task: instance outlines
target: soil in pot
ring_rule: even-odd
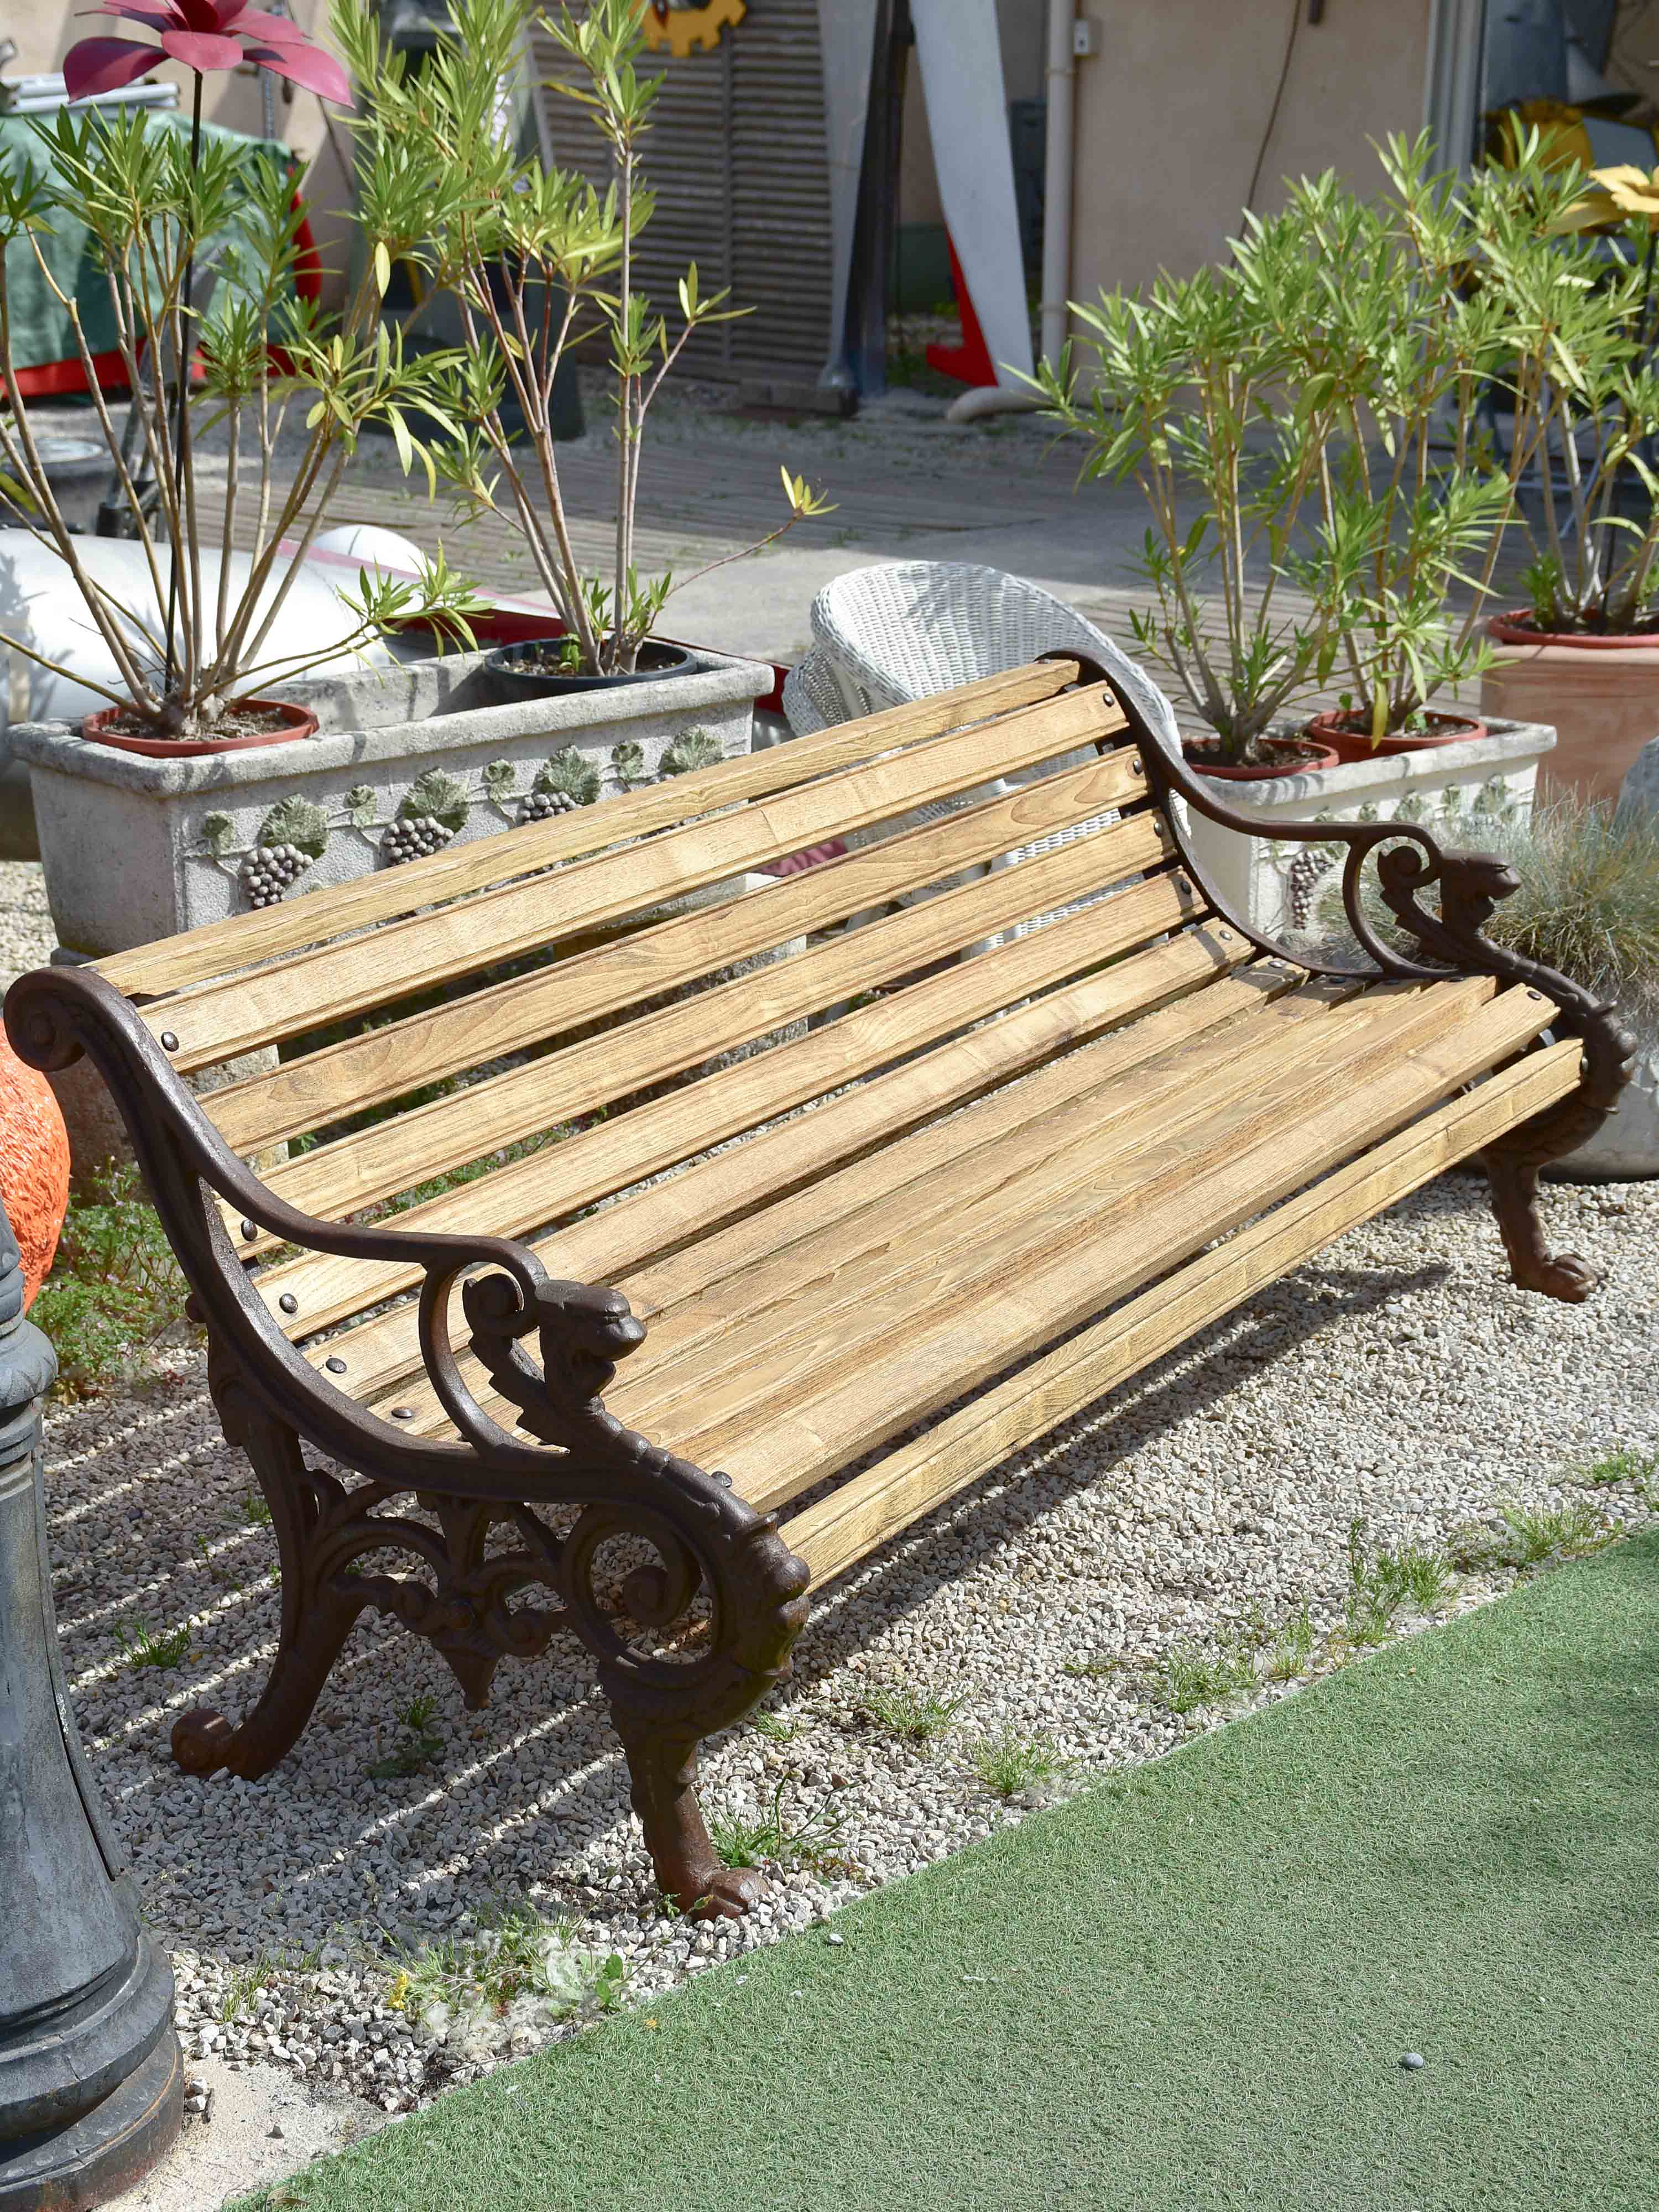
[[[1262,735],[1251,739],[1243,762],[1224,761],[1219,739],[1190,739],[1183,741],[1183,752],[1188,764],[1217,779],[1232,781],[1265,780],[1288,775],[1326,769],[1337,764],[1338,754],[1328,745],[1302,736],[1281,737]]]
[[[1549,633],[1537,629],[1524,610],[1489,619],[1497,655],[1482,676],[1481,708],[1484,715],[1550,724],[1557,732],[1557,745],[1540,765],[1539,790],[1615,801],[1625,775],[1659,726],[1659,631]]]
[[[488,655],[484,665],[490,680],[508,696],[555,696],[599,690],[693,672],[698,665],[696,655],[688,649],[653,640],[640,647],[635,670],[626,673],[598,675],[571,672],[565,662],[566,639],[543,636],[499,647]]]
[[[1308,738],[1330,749],[1343,764],[1405,754],[1486,737],[1486,725],[1476,719],[1449,713],[1424,711],[1421,719],[1429,726],[1425,730],[1388,735],[1373,744],[1368,725],[1361,716],[1331,710],[1314,715],[1306,726]]]
[[[111,707],[85,716],[81,726],[84,738],[150,757],[191,757],[274,744],[314,735],[318,727],[317,715],[305,708],[283,702],[251,697],[231,703],[213,726],[216,734],[210,738],[173,739],[155,736],[155,725],[128,707]]]

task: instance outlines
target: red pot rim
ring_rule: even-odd
[[[262,709],[281,713],[287,720],[288,726],[274,731],[216,739],[167,740],[137,737],[109,731],[104,724],[132,710],[124,706],[112,706],[88,714],[82,721],[82,734],[85,740],[149,757],[179,758],[207,756],[290,742],[316,734],[318,717],[308,709],[289,702],[250,696],[232,702],[234,708]]]
[[[1659,647],[1659,629],[1637,633],[1598,634],[1581,632],[1558,633],[1539,630],[1525,609],[1520,609],[1488,617],[1486,624],[1488,634],[1500,643],[1540,646],[1555,646],[1577,650],[1628,650],[1632,648]]]
[[[1332,736],[1362,748],[1359,757],[1386,757],[1389,753],[1422,750],[1454,743],[1472,741],[1489,735],[1487,726],[1480,716],[1425,709],[1425,717],[1431,724],[1442,726],[1425,732],[1389,733],[1372,747],[1367,731],[1346,726],[1346,718],[1338,710],[1322,710],[1310,718],[1306,728],[1320,740]]]
[[[1318,757],[1261,766],[1211,763],[1201,756],[1209,748],[1203,740],[1183,740],[1183,753],[1189,764],[1203,774],[1220,780],[1237,781],[1272,780],[1289,775],[1315,772],[1340,764],[1340,757],[1333,748],[1310,738],[1268,736],[1260,741],[1266,745],[1313,750]]]

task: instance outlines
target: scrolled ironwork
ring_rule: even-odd
[[[1164,808],[1185,870],[1216,915],[1261,951],[1321,976],[1371,983],[1398,980],[1438,981],[1450,974],[1483,975],[1534,992],[1553,1006],[1550,1030],[1580,1042],[1583,1074],[1577,1091],[1488,1147],[1482,1156],[1504,1243],[1517,1285],[1575,1302],[1588,1297],[1598,1278],[1579,1256],[1549,1252],[1538,1209],[1540,1170],[1585,1142],[1613,1111],[1633,1069],[1637,1042],[1617,1018],[1617,1009],[1577,982],[1483,933],[1499,902],[1519,889],[1519,878],[1500,855],[1444,848],[1424,826],[1408,822],[1271,821],[1270,835],[1279,842],[1346,845],[1341,887],[1347,926],[1373,965],[1359,968],[1291,947],[1260,932],[1219,894],[1185,836],[1172,797],[1221,826],[1254,838],[1270,833],[1261,818],[1225,802],[1214,783],[1188,765],[1170,702],[1128,658],[1111,647],[1093,657],[1070,648],[1048,657],[1076,660],[1081,681],[1104,683],[1117,698],[1141,752],[1150,791]],[[1374,857],[1382,902],[1426,957],[1413,959],[1381,939],[1364,908],[1364,869]],[[1438,913],[1421,902],[1430,890],[1437,891]]]
[[[379,1607],[434,1644],[472,1702],[482,1701],[501,1657],[533,1656],[563,1626],[592,1650],[630,1764],[634,1796],[663,1887],[690,1909],[735,1914],[754,1902],[756,1878],[721,1865],[703,1828],[693,1789],[697,1741],[752,1708],[783,1670],[805,1617],[805,1567],[728,1483],[653,1445],[605,1411],[602,1392],[645,1332],[615,1290],[552,1278],[532,1249],[511,1240],[319,1221],[278,1200],[228,1150],[131,1005],[92,969],[52,969],[22,978],[6,997],[5,1024],[20,1058],[48,1070],[90,1056],[116,1101],[210,1340],[210,1382],[227,1437],[245,1450],[271,1509],[282,1566],[283,1618],[276,1656],[264,1694],[238,1726],[204,1709],[182,1717],[173,1734],[175,1756],[191,1771],[263,1774],[297,1741],[345,1639],[365,1607]],[[458,1437],[413,1434],[351,1401],[296,1351],[266,1307],[226,1235],[214,1197],[282,1241],[317,1251],[420,1267],[419,1344],[428,1379]],[[599,1543],[613,1534],[645,1540],[661,1564],[635,1569],[619,1594],[644,1628],[668,1632],[708,1593],[708,1629],[672,1662],[620,1634],[592,1580]],[[481,1407],[462,1375],[451,1338],[451,1313],[458,1285],[471,1347],[515,1413],[516,1437]],[[363,1574],[356,1563],[387,1550],[409,1555],[417,1575]],[[536,1509],[574,1509],[574,1529],[558,1540]],[[537,1582],[553,1591],[556,1606],[513,1607],[512,1599]],[[520,1548],[489,1553],[490,1529],[511,1520]],[[438,1525],[386,1508],[412,1492]],[[364,1480],[355,1483],[313,1463],[306,1449]],[[523,1349],[533,1334],[540,1365]]]

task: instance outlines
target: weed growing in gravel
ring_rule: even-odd
[[[1608,1486],[1631,1481],[1642,1489],[1650,1503],[1653,1502],[1655,1484],[1659,1481],[1659,1453],[1644,1453],[1620,1444],[1583,1471],[1580,1480],[1589,1486]]]
[[[794,1725],[770,1714],[757,1711],[751,1717],[752,1723],[757,1733],[774,1741],[787,1741],[793,1738],[795,1732]]]
[[[1201,1706],[1255,1689],[1259,1682],[1255,1638],[1248,1633],[1224,1641],[1213,1653],[1195,1644],[1174,1644],[1159,1662],[1152,1681],[1158,1701],[1182,1717]]]
[[[860,1702],[860,1711],[873,1725],[908,1743],[924,1745],[948,1730],[965,1698],[942,1699],[901,1687],[869,1692]]]
[[[1455,1595],[1456,1585],[1447,1554],[1409,1544],[1396,1552],[1380,1547],[1373,1557],[1367,1558],[1363,1517],[1350,1522],[1348,1545],[1350,1588],[1346,1608],[1345,1628],[1349,1643],[1360,1647],[1388,1642],[1399,1609],[1408,1604],[1421,1613],[1437,1612]]]
[[[481,1911],[479,1931],[474,1937],[446,1939],[401,1954],[402,1963],[388,1993],[388,2001],[434,2034],[459,2033],[461,2041],[490,2044],[501,2024],[567,2020],[588,2008],[611,2010],[622,2002],[626,1983],[626,1962],[614,1952],[603,1959],[576,1948],[574,1923],[545,1919],[526,1903]]]
[[[405,1736],[399,1749],[371,1763],[364,1771],[368,1778],[378,1780],[404,1778],[422,1771],[443,1752],[443,1739],[430,1731],[439,1709],[435,1698],[423,1694],[412,1700],[398,1715]]]
[[[974,1770],[984,1785],[1006,1799],[1060,1778],[1068,1765],[1051,1738],[1045,1735],[1024,1740],[1010,1730],[997,1737],[987,1737],[974,1747],[971,1756]]]
[[[1062,1662],[1062,1672],[1072,1677],[1084,1679],[1103,1679],[1121,1671],[1125,1662],[1121,1656],[1105,1653],[1085,1656]]]
[[[1304,1598],[1298,1610],[1279,1629],[1267,1649],[1263,1668],[1267,1680],[1281,1682],[1297,1679],[1306,1672],[1314,1653],[1316,1638],[1308,1601]]]
[[[820,1867],[845,1823],[842,1814],[832,1810],[830,1795],[797,1826],[789,1826],[783,1810],[784,1784],[779,1783],[769,1812],[753,1820],[733,1815],[714,1820],[709,1834],[718,1856],[728,1867],[744,1867],[767,1859],[781,1864],[800,1863]]]
[[[260,1991],[270,1986],[277,1973],[276,1962],[261,1948],[250,1967],[230,1969],[220,1996],[217,2015],[220,2024],[230,2024],[249,2008]]]
[[[273,1515],[270,1504],[262,1492],[256,1491],[246,1494],[244,1500],[244,1518],[246,1524],[268,1528],[273,1527]]]
[[[1528,1509],[1515,1504],[1500,1504],[1499,1511],[1512,1539],[1516,1564],[1524,1566],[1540,1564],[1552,1557],[1577,1558],[1604,1547],[1614,1536],[1587,1509],[1577,1506],[1562,1509]]]
[[[145,1668],[170,1668],[180,1664],[188,1652],[191,1632],[191,1625],[187,1623],[155,1635],[141,1623],[117,1624],[115,1632],[128,1667],[136,1669]]]
[[[40,1291],[31,1316],[52,1340],[58,1358],[58,1395],[69,1400],[90,1395],[119,1383],[131,1383],[143,1370],[143,1353],[163,1331],[183,1318],[187,1289],[155,1211],[144,1198],[137,1167],[112,1168],[79,1196],[72,1196],[52,1270]]]

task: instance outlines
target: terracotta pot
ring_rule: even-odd
[[[1338,710],[1327,710],[1313,716],[1305,726],[1310,739],[1331,748],[1340,763],[1346,763],[1420,751],[1450,744],[1484,738],[1488,733],[1485,724],[1477,719],[1452,714],[1426,711],[1425,718],[1432,726],[1426,732],[1386,736],[1374,744],[1369,735],[1354,730]]]
[[[1487,629],[1498,648],[1498,658],[1483,677],[1480,708],[1489,716],[1552,724],[1557,730],[1558,745],[1540,767],[1540,792],[1616,801],[1625,775],[1649,740],[1659,732],[1659,634],[1639,635],[1542,634],[1528,625],[1523,613],[1513,612],[1490,619]]]
[[[235,707],[275,711],[283,715],[286,726],[275,731],[217,739],[170,740],[137,737],[113,732],[106,726],[131,710],[124,707],[111,707],[87,715],[81,725],[83,738],[129,752],[159,758],[182,758],[250,750],[313,736],[319,728],[317,715],[305,708],[283,702],[251,697],[233,702]]]
[[[32,1302],[51,1266],[66,1213],[70,1180],[70,1147],[62,1114],[47,1079],[18,1060],[0,1030],[0,1196],[21,1252],[25,1283],[25,1308]]]
[[[1223,763],[1208,757],[1216,750],[1212,743],[1189,740],[1183,743],[1183,752],[1188,764],[1208,776],[1232,781],[1253,781],[1270,780],[1289,775],[1322,770],[1338,764],[1339,754],[1328,744],[1316,738],[1266,737],[1259,741],[1263,747],[1287,756],[1283,763],[1260,766],[1239,766]],[[1311,749],[1318,756],[1313,758],[1296,757]]]

